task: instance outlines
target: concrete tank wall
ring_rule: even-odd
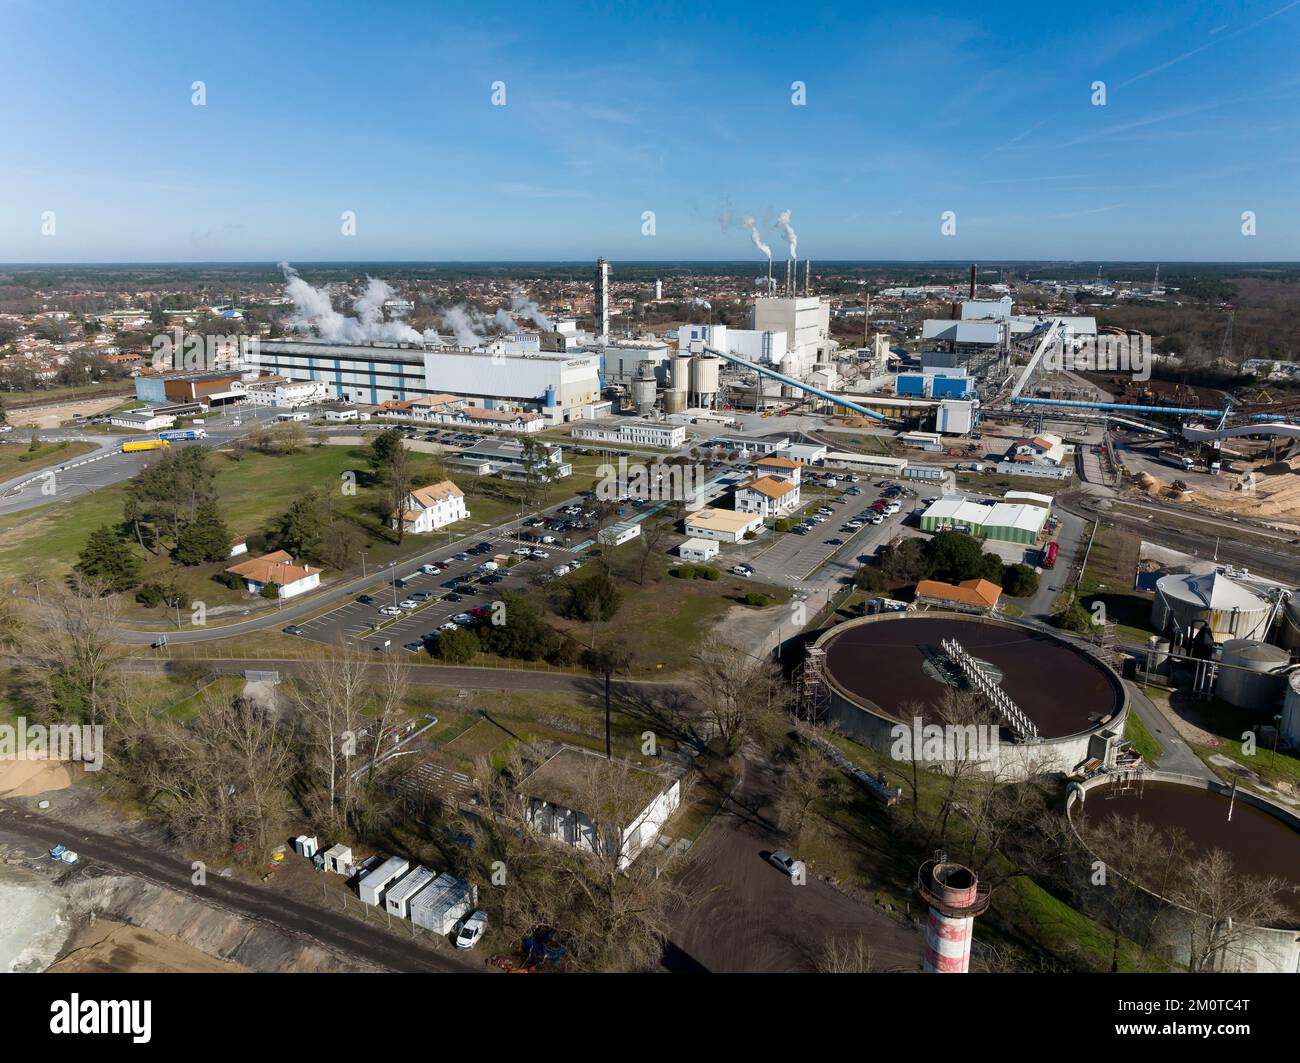
[[[1215,970],[1227,973],[1300,973],[1300,931],[1253,926],[1235,941],[1231,955],[1221,956]],[[1216,781],[1160,771],[1146,771],[1143,778],[1150,782],[1175,783],[1228,795],[1231,789]],[[1070,786],[1066,801],[1066,815],[1078,836],[1072,812],[1078,801],[1086,804],[1088,794],[1111,782],[1111,776],[1103,774]],[[1235,799],[1256,806],[1300,829],[1300,816],[1249,791],[1238,787]],[[1154,892],[1143,888],[1144,892],[1156,899],[1177,924],[1179,918],[1190,920],[1193,914]],[[1177,963],[1187,963],[1186,949],[1180,956],[1178,946],[1173,946],[1170,957]],[[1175,942],[1187,935],[1174,932],[1168,936]]]
[[[1286,604],[1281,613],[1279,640],[1282,646],[1293,652],[1300,652],[1300,596],[1293,596]]]

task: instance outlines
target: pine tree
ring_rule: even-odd
[[[222,518],[215,502],[207,501],[197,507],[194,520],[186,525],[179,536],[175,553],[176,558],[182,565],[196,565],[206,562],[219,561],[229,557],[230,533]]]
[[[118,592],[130,589],[137,584],[140,570],[140,561],[127,544],[122,541],[110,526],[104,525],[92,533],[80,554],[76,570],[87,579],[101,582],[108,591]]]

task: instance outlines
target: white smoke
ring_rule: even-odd
[[[792,211],[787,209],[780,212],[778,219],[778,223],[789,246],[789,258],[797,260],[797,235],[790,222]]]
[[[766,257],[770,264],[772,257],[772,253],[769,246],[763,241],[759,233],[755,220],[752,216],[746,215],[741,223],[749,230],[751,239],[753,243]]]
[[[458,345],[465,347],[480,347],[487,338],[481,314],[473,308],[462,305],[458,305],[444,312],[442,318],[444,325],[450,329]]]
[[[532,321],[542,329],[546,331],[554,331],[554,326],[551,320],[544,314],[540,310],[537,303],[527,297],[521,292],[515,292],[512,298],[511,310],[513,314],[524,317]]]
[[[508,311],[502,309],[498,309],[495,314],[493,319],[496,325],[507,332],[514,333],[518,328],[518,324]]]
[[[279,264],[286,281],[286,293],[294,305],[294,312],[289,321],[289,326],[298,330],[312,332],[328,342],[357,343],[380,341],[422,342],[428,338],[401,320],[385,321],[383,313],[384,303],[396,295],[388,284],[377,278],[368,278],[365,290],[352,303],[357,316],[347,315],[333,308],[329,287],[316,288],[310,285],[285,261]]]

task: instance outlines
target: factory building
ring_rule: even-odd
[[[460,452],[446,455],[449,469],[481,476],[494,475],[513,480],[525,480],[528,475],[528,453],[522,443],[506,440],[486,440]],[[545,477],[551,480],[565,478],[572,474],[572,465],[564,461],[561,447],[531,440],[535,456],[534,460],[542,467]]]
[[[621,340],[603,345],[603,379],[606,386],[628,387],[634,381],[644,376],[647,362],[658,386],[667,387],[669,378],[670,348],[666,342],[654,340]]]
[[[991,505],[973,501],[954,495],[947,495],[932,503],[921,515],[920,526],[923,531],[932,532],[955,530],[965,532],[977,538],[1025,544],[1032,544],[1037,541],[1049,516],[1049,510],[1038,505],[1000,502]]]
[[[618,443],[624,445],[640,445],[666,449],[675,449],[684,445],[686,437],[685,425],[635,420],[594,420],[575,425],[571,432],[574,440],[581,440]]]
[[[789,346],[787,333],[781,330],[733,329],[725,325],[685,325],[678,329],[679,350],[690,351],[693,344],[699,344],[734,355],[759,364],[780,365],[785,361]]]
[[[484,350],[391,343],[339,344],[310,340],[266,340],[259,346],[260,370],[294,381],[317,381],[325,384],[336,400],[374,405],[449,394],[464,398],[472,406],[517,409],[542,413],[551,425],[580,417],[576,411],[600,399],[600,355],[593,353],[530,352],[502,342]]]

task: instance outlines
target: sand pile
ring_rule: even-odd
[[[30,797],[53,791],[65,789],[78,781],[85,769],[78,763],[43,760],[12,759],[0,761],[0,797]]]

